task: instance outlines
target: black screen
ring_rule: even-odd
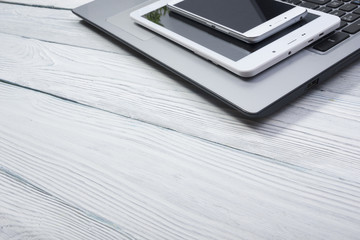
[[[276,1],[272,0],[185,0],[175,5],[175,6],[222,25],[237,31],[243,33],[293,8],[294,6]]]
[[[166,5],[163,7],[148,13],[143,16],[144,18],[190,40],[234,61],[237,61],[255,51],[261,48],[275,40],[294,30],[318,17],[317,15],[307,14],[305,18],[299,22],[272,36],[257,44],[248,44],[242,41],[222,33],[197,22],[184,17],[178,14],[169,11]]]

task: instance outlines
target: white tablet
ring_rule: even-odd
[[[284,30],[257,44],[248,44],[212,29],[175,13],[169,11],[167,5],[170,0],[161,0],[134,11],[130,15],[135,22],[179,44],[192,51],[198,55],[219,65],[242,77],[251,77],[261,72],[284,59],[292,55],[318,39],[336,29],[340,24],[340,18],[332,15],[312,10],[308,10],[307,16],[300,22]]]

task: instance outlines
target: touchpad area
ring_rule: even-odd
[[[127,9],[112,16],[106,19],[106,21],[117,27],[141,40],[145,41],[150,39],[156,36],[155,34],[141,27],[134,22],[130,17],[130,13],[155,1],[151,0],[125,0],[127,1],[122,1],[126,4],[130,4]]]

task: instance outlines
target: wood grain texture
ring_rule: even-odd
[[[122,54],[129,55],[128,49],[111,38],[100,33],[100,31],[90,27],[82,21],[70,11],[66,10],[51,9],[22,6],[10,4],[4,4],[0,3],[0,32],[19,36],[27,38],[37,39],[43,41],[75,46],[86,48],[95,49]]]
[[[118,229],[114,229],[106,225],[108,223],[103,223],[101,218],[93,214],[75,208],[65,203],[59,199],[29,183],[24,179],[0,167],[0,239],[7,240],[42,239],[46,240],[55,239],[71,239],[75,240],[80,239],[108,239],[125,240],[134,239],[128,234]]]
[[[72,0],[68,1],[64,0],[0,0],[0,2],[4,3],[8,3],[12,4],[33,6],[40,7],[56,8],[65,9],[72,9],[87,3],[91,1],[92,0]]]
[[[46,191],[51,195],[77,208],[88,209],[137,239],[281,239],[357,239],[360,234],[360,184],[335,177],[331,177],[317,172],[254,155],[138,121],[31,91],[0,83],[0,139],[1,165],[21,176],[26,176],[26,180]]]
[[[135,119],[242,150],[330,175],[344,178],[353,181],[359,182],[360,128],[359,122],[360,110],[360,99],[355,90],[350,94],[342,94],[331,91],[313,91],[284,110],[264,120],[252,121],[241,119],[237,113],[186,83],[172,75],[157,69],[137,57],[55,44],[0,33],[2,41],[0,48],[0,79],[52,94],[84,104]],[[350,82],[354,88],[360,88],[360,82],[355,83],[355,75],[359,72],[358,63],[338,75],[338,80],[345,84]]]
[[[236,112],[136,54],[83,24],[68,9],[84,4],[86,0],[16,0],[8,4],[0,4],[0,82],[0,121],[0,239],[183,239],[327,239],[358,239],[360,235],[360,184],[359,180],[360,130],[360,61],[341,72],[331,80],[267,119],[255,121],[242,120]],[[33,89],[28,90],[4,83],[9,83]]]

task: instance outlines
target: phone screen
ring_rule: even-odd
[[[295,7],[294,6],[273,0],[185,0],[174,5],[182,9],[232,29],[237,31],[243,33],[275,17]]]
[[[157,9],[142,16],[142,17],[175,33],[207,48],[233,61],[237,61],[277,39],[306,24],[317,18],[319,16],[312,14],[307,14],[305,18],[297,23],[275,34],[261,42],[256,44],[248,44],[211,28],[204,26],[204,25],[175,13],[172,13],[166,5],[164,7]]]

